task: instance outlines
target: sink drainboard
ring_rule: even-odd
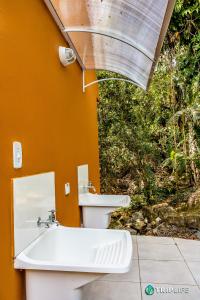
[[[121,240],[118,241],[104,245],[103,245],[97,249],[96,255],[95,258],[95,264],[106,265],[106,264],[109,265],[119,264],[121,262],[123,251],[123,244]]]

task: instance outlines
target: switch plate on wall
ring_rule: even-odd
[[[13,142],[13,167],[16,169],[22,168],[22,144],[19,142],[15,142],[17,141]]]
[[[65,186],[65,195],[69,195],[70,193],[70,183],[66,183]]]

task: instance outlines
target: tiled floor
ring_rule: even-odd
[[[133,236],[133,261],[131,269],[129,273],[118,275],[120,274],[107,275],[90,284],[85,287],[83,292],[84,300],[145,300],[149,299],[174,300],[200,300],[200,241],[196,241],[159,237]],[[154,293],[151,295],[147,295],[145,291],[146,287],[150,284],[154,289]]]

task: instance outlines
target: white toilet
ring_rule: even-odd
[[[89,180],[88,169],[88,165],[82,165],[78,167],[78,187],[79,201],[79,205],[82,209],[82,221],[83,227],[88,228],[98,228],[105,229],[109,227],[112,212],[121,207],[128,207],[131,200],[129,196],[125,195],[102,195],[89,193],[89,190],[94,188]]]

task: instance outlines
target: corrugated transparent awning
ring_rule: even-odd
[[[84,70],[101,69],[115,72],[125,76],[143,89],[147,89],[151,77],[166,33],[174,6],[176,0],[44,0],[60,28],[70,45],[75,51],[80,64]]]

